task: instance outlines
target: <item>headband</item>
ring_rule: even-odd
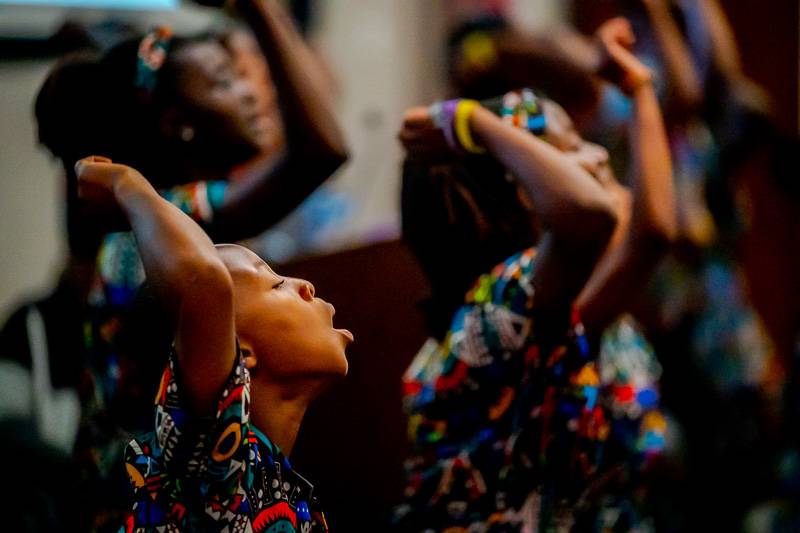
[[[513,91],[509,92],[504,96],[500,115],[503,120],[512,125],[519,128],[524,129],[537,136],[541,136],[545,133],[546,125],[546,120],[543,108],[539,99],[531,89],[526,88],[519,91]]]
[[[157,83],[157,73],[164,64],[173,36],[171,28],[167,26],[157,26],[143,37],[139,45],[137,57],[137,68],[135,84],[145,98],[149,99]]]

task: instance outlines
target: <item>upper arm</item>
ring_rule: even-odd
[[[267,166],[259,168],[238,182],[229,184],[222,203],[214,212],[214,217],[209,229],[215,238],[226,240],[240,240],[260,233],[281,220],[291,212],[341,166],[346,157],[333,154],[324,155],[307,150],[299,150],[288,152]]]
[[[589,249],[567,242],[562,241],[550,233],[546,233],[538,245],[537,261],[533,275],[533,282],[536,292],[536,298],[537,308],[562,310],[570,307],[589,278],[596,263],[598,251]]]
[[[627,190],[619,187],[618,217],[619,223],[609,244],[580,293],[576,302],[584,324],[591,333],[599,333],[629,307],[637,294],[647,284],[660,260],[669,247],[664,240],[654,238],[648,233],[637,232],[632,226],[631,211],[632,198]]]
[[[206,265],[194,270],[187,281],[195,286],[195,290],[185,292],[177,307],[176,336],[175,345],[182,372],[182,382],[186,398],[192,410],[198,414],[213,414],[216,402],[233,367],[236,354],[232,279],[222,263],[218,265]]]

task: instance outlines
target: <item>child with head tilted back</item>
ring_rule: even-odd
[[[91,208],[123,212],[135,234],[150,285],[174,321],[174,348],[156,398],[156,431],[131,442],[126,452],[126,465],[135,497],[126,524],[127,531],[166,527],[171,530],[327,531],[325,520],[313,499],[312,485],[291,468],[287,458],[293,446],[306,408],[327,384],[347,373],[346,347],[353,339],[351,332],[333,328],[334,306],[315,296],[314,286],[307,281],[280,276],[255,254],[237,245],[215,246],[195,222],[160,196],[139,172],[104,158],[90,157],[76,164],[81,199]]]
[[[631,305],[670,243],[674,232],[671,161],[650,72],[629,50],[635,36],[625,19],[611,19],[598,30],[598,71],[632,99],[630,187],[616,181],[605,148],[583,139],[561,106],[526,89],[505,94],[500,118],[475,100],[453,100],[407,111],[399,137],[406,150],[402,198],[403,235],[432,285],[426,311],[432,336],[415,356],[403,379],[412,450],[407,461],[405,500],[394,512],[395,531],[471,531],[494,532],[637,530],[652,523],[644,478],[640,483],[640,467],[651,465],[663,446],[665,423],[656,408],[656,373],[651,354],[625,321],[610,353],[598,353],[599,340]]]

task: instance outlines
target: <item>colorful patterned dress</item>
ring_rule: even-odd
[[[218,402],[215,417],[193,417],[183,406],[180,388],[180,373],[174,353],[164,372],[156,400],[156,431],[130,442],[125,453],[126,468],[134,491],[133,506],[123,531],[205,531],[291,533],[327,533],[325,518],[313,497],[313,486],[296,472],[278,448],[250,422],[250,376],[240,352],[235,365]]]
[[[658,394],[654,385],[659,369],[642,355],[653,355],[624,322],[610,330],[605,345],[611,348],[602,359],[614,360],[620,344],[638,349],[626,352],[635,364],[622,363],[601,373],[576,317],[557,326],[545,316],[537,316],[532,279],[536,251],[529,249],[513,256],[479,279],[457,312],[444,342],[429,340],[415,358],[404,377],[405,406],[409,414],[409,433],[414,450],[406,465],[407,482],[405,503],[396,509],[393,522],[400,531],[496,532],[595,529],[641,526],[643,522],[624,485],[630,481],[631,467],[662,450],[665,421],[655,408]]]

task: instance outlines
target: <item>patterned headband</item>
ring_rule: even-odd
[[[141,41],[138,50],[136,81],[135,82],[136,86],[146,98],[150,97],[157,84],[157,74],[164,63],[169,49],[173,34],[171,28],[167,26],[157,26],[145,35]]]

